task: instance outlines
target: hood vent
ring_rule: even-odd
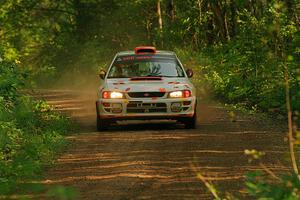
[[[132,81],[158,81],[156,80],[161,81],[162,79],[162,77],[133,77],[129,80]]]

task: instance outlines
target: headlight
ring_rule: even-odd
[[[179,98],[183,97],[183,92],[181,91],[175,91],[173,92],[172,92],[168,95],[172,98]]]
[[[107,99],[120,99],[124,98],[124,97],[123,93],[119,92],[115,92],[114,90],[114,92],[104,91],[102,94],[102,98]]]
[[[182,91],[178,91],[170,92],[169,95],[170,98],[186,98],[191,97],[191,91],[189,90],[184,90]]]
[[[123,98],[123,93],[119,92],[111,92],[110,95],[111,98],[115,99],[119,99]]]

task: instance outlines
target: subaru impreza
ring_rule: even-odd
[[[157,50],[153,47],[141,46],[143,47],[137,47],[132,51],[123,51],[116,54],[107,71],[101,70],[99,76],[103,81],[98,91],[98,97],[96,102],[97,128],[100,131],[107,129],[113,123],[120,120],[142,120],[163,119],[176,120],[184,125],[188,129],[192,129],[196,127],[197,118],[196,109],[196,90],[190,80],[194,72],[190,69],[184,70],[183,66],[174,52]]]

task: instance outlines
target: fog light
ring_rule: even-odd
[[[186,106],[191,104],[191,101],[184,101],[183,104],[184,105]]]
[[[171,111],[174,112],[180,112],[182,110],[182,106],[181,103],[172,103],[171,106]]]
[[[118,103],[113,103],[112,105],[112,109],[111,109],[113,113],[121,113],[122,111],[122,104]]]
[[[110,107],[110,103],[102,103],[103,107]]]

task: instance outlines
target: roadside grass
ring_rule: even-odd
[[[48,189],[39,184],[33,182],[39,179],[43,174],[45,167],[51,165],[58,154],[66,147],[67,143],[64,136],[70,131],[71,123],[66,117],[56,112],[44,101],[34,100],[20,91],[25,87],[24,79],[27,73],[20,71],[20,67],[13,63],[2,61],[0,64],[0,199],[30,199],[30,194],[34,195],[35,193],[46,192],[49,197],[55,197],[55,199],[72,199],[65,196],[69,193],[70,189],[66,188],[64,193],[62,189],[51,189],[47,192]],[[73,200],[76,196],[71,195]]]

